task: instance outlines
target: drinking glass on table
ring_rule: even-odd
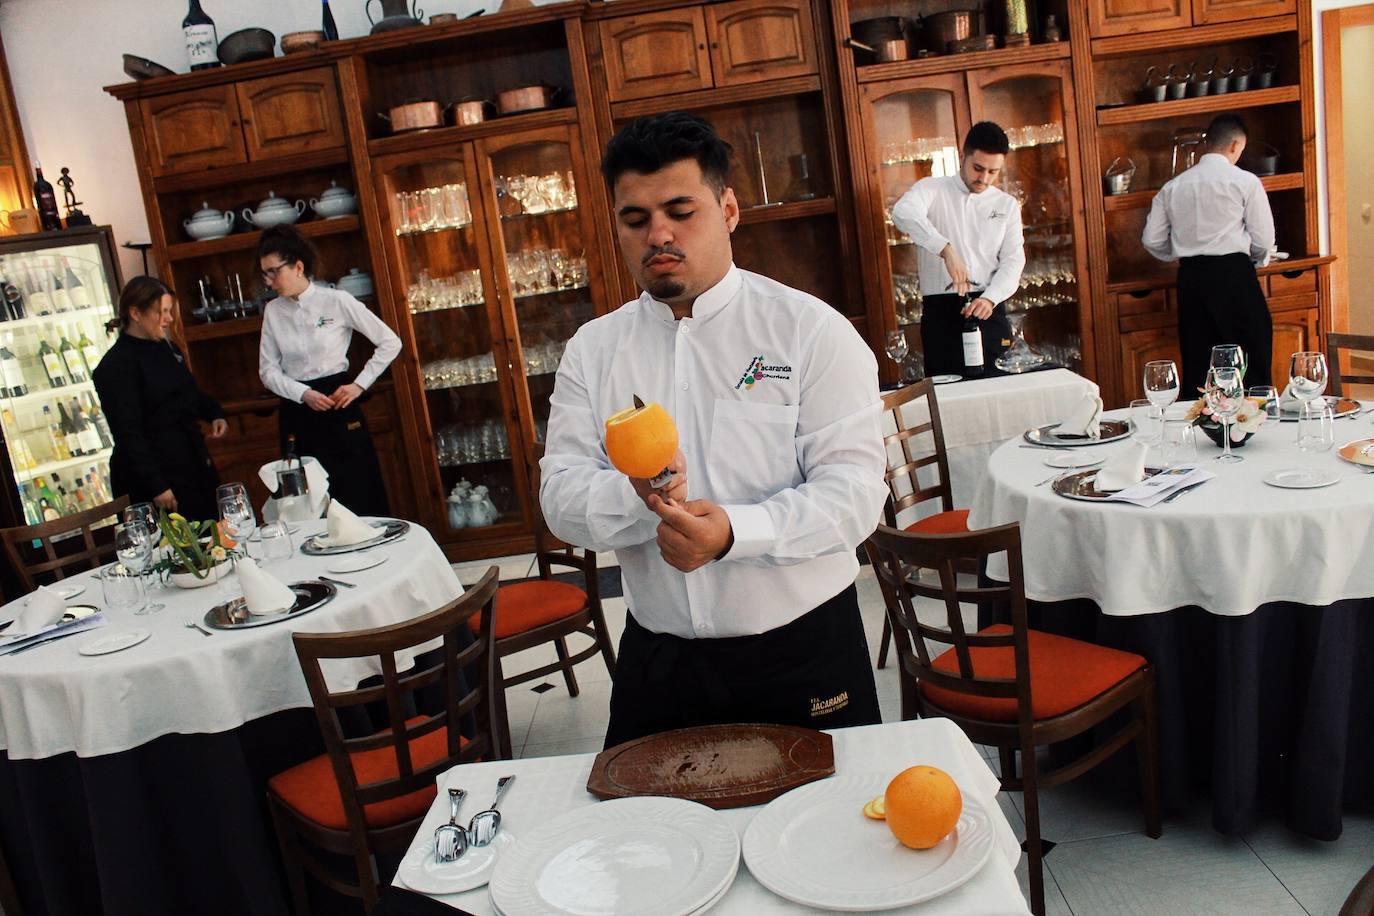
[[[285,522],[278,521],[266,523],[261,527],[259,537],[263,545],[265,560],[290,559],[294,552],[289,529]]]
[[[237,496],[222,496],[219,500],[220,514],[228,534],[237,543],[242,545],[246,556],[248,553],[248,540],[256,529],[257,525],[254,511],[245,493]]]
[[[1163,433],[1162,456],[1166,468],[1196,462],[1197,454],[1193,422],[1182,416],[1172,416],[1166,415],[1163,421]]]
[[[1147,399],[1135,399],[1130,402],[1129,409],[1130,416],[1134,429],[1134,438],[1147,445],[1156,445],[1161,441],[1162,433],[1162,412],[1158,412],[1153,402]]]
[[[1237,368],[1243,380],[1247,367],[1247,357],[1241,346],[1234,344],[1220,344],[1212,348],[1210,368],[1221,368],[1230,367]]]
[[[904,330],[887,331],[885,343],[885,352],[894,362],[900,371],[910,348]]]
[[[1240,368],[1227,366],[1209,370],[1205,397],[1213,416],[1221,421],[1223,436],[1223,454],[1214,459],[1226,463],[1244,461],[1243,456],[1233,454],[1231,450],[1231,421],[1239,411],[1244,395],[1244,390]]]
[[[146,577],[152,574],[152,568],[154,561],[154,543],[153,536],[140,518],[132,522],[118,523],[114,526],[114,540],[116,551],[117,563],[136,574]],[[161,602],[150,605],[148,609],[156,611],[165,607]]]
[[[1299,430],[1299,449],[1304,452],[1328,452],[1334,447],[1334,431],[1335,417],[1333,407],[1328,403],[1323,401],[1315,404],[1301,416],[1298,422]]]
[[[141,521],[150,532],[159,532],[159,512],[156,506],[150,502],[133,503],[122,512],[122,520],[127,523]]]
[[[1328,380],[1328,369],[1325,354],[1313,351],[1302,351],[1293,353],[1290,359],[1289,390],[1303,405],[1301,417],[1309,416],[1312,403],[1319,398],[1325,390]],[[1300,421],[1298,445],[1302,446]]]
[[[1180,390],[1180,383],[1176,364],[1171,360],[1157,360],[1147,362],[1143,374],[1143,383],[1146,397],[1154,407],[1154,415],[1158,420],[1163,421],[1165,409],[1177,400]]]
[[[1275,386],[1255,386],[1247,389],[1247,397],[1263,402],[1267,420],[1276,421],[1280,418],[1279,392]]]
[[[116,563],[102,571],[100,575],[105,605],[112,610],[132,610],[135,615],[144,615],[149,610],[141,573],[132,569],[120,562]]]

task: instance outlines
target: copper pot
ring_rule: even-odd
[[[977,32],[976,25],[977,10],[968,9],[943,12],[924,16],[922,21],[926,43],[929,49],[940,54],[950,53],[950,44],[972,37]]]
[[[517,88],[497,93],[497,107],[502,116],[516,113],[551,108],[562,92],[562,88],[542,84]]]
[[[392,107],[387,114],[378,113],[378,117],[388,121],[394,133],[399,133],[407,131],[442,126],[444,122],[444,108],[436,101],[424,99],[425,100],[414,100]]]
[[[881,40],[871,44],[861,42],[853,38],[846,39],[845,44],[851,48],[867,53],[872,60],[868,61],[882,63],[907,60],[910,56],[910,52],[907,39],[902,37]]]
[[[494,107],[491,101],[484,99],[465,99],[453,104],[453,123],[458,126],[464,126],[477,124],[487,120]]]

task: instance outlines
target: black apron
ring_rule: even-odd
[[[1178,273],[1178,330],[1181,359],[1181,397],[1190,399],[1205,382],[1213,346],[1226,343],[1241,345],[1248,359],[1244,382],[1246,387],[1271,385],[1272,319],[1252,261],[1245,252],[1225,255],[1180,258]]]
[[[962,345],[964,317],[960,314],[966,304],[981,295],[981,291],[974,291],[967,298],[954,293],[923,296],[920,330],[926,377],[949,374],[963,375],[965,370]],[[985,373],[993,367],[995,359],[1003,354],[1011,345],[1011,330],[1003,304],[997,304],[988,318],[978,322],[983,341],[984,365]]]
[[[282,399],[279,414],[279,437],[282,454],[286,453],[288,437],[294,435],[296,439],[296,455],[315,457],[327,472],[330,496],[360,516],[390,517],[390,510],[379,462],[361,406],[362,397],[345,408],[318,412],[304,404]],[[348,373],[339,373],[323,378],[303,381],[309,388],[329,396],[340,386],[353,382]]]
[[[676,728],[747,722],[791,725],[823,729],[881,722],[874,678],[854,585],[785,626],[757,635],[722,638],[690,639],[648,631],[627,613],[612,689],[606,747]]]

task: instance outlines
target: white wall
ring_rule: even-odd
[[[0,0],[0,29],[30,157],[42,163],[49,181],[57,179],[60,166],[70,167],[84,211],[98,223],[112,225],[118,243],[147,240],[149,236],[122,103],[104,92],[102,86],[125,82],[121,54],[126,52],[149,58],[181,73],[188,69],[179,23],[187,10],[186,0]],[[322,6],[315,0],[202,0],[203,9],[215,20],[220,38],[249,25],[267,28],[279,37],[287,32],[320,28]],[[331,8],[343,39],[366,34],[370,28],[362,0],[331,0]],[[446,12],[465,14],[483,6],[493,12],[501,0],[417,0],[424,15]],[[138,253],[120,248],[125,277],[143,272]]]

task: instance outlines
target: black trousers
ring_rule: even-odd
[[[647,631],[629,613],[621,641],[610,703],[610,721],[605,741],[607,748],[647,735],[684,727],[745,722],[792,725],[822,729],[881,722],[872,667],[854,585],[786,625],[759,635],[709,639],[689,639]]]
[[[1192,398],[1205,382],[1213,345],[1238,344],[1245,350],[1247,365],[1244,382],[1247,387],[1271,385],[1272,337],[1272,320],[1252,262],[1247,254],[1235,253],[1221,256],[1199,256],[1180,259],[1178,271],[1178,328],[1181,357],[1181,399]]]
[[[359,400],[341,410],[316,411],[303,404],[282,399],[279,414],[279,439],[284,454],[288,437],[296,435],[296,455],[315,457],[329,474],[329,494],[358,515],[386,517],[391,513],[378,459]],[[303,383],[328,396],[340,386],[353,381],[346,372]]]
[[[965,297],[955,294],[942,294],[924,297],[920,330],[926,376],[965,373],[962,345],[963,317],[960,313],[967,303]],[[983,339],[984,369],[992,368],[994,360],[1005,352],[1011,345],[1011,329],[1003,304],[997,304],[988,318],[978,322]],[[967,301],[977,298],[980,293],[973,292]]]

